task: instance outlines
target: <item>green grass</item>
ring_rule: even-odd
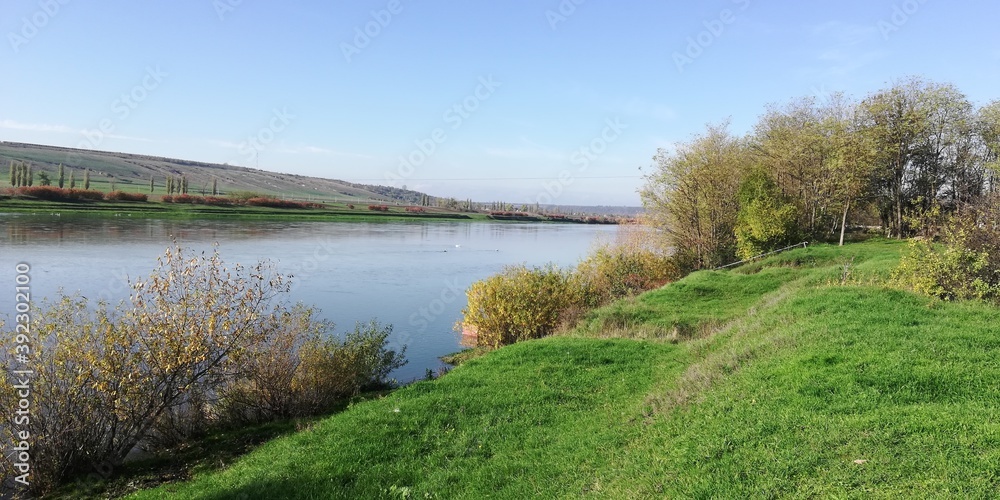
[[[353,209],[335,205],[324,209],[292,209],[248,206],[219,206],[150,202],[61,202],[19,199],[0,199],[0,213],[49,214],[59,214],[89,217],[115,217],[122,216],[142,218],[173,219],[241,219],[350,221],[456,220],[479,221],[489,220],[485,214],[471,214],[450,212],[405,213],[402,207],[394,207],[390,212],[377,212],[368,210],[366,206],[360,206]]]
[[[497,495],[518,498],[561,495],[569,491],[583,493],[600,487],[594,479],[613,462],[615,450],[638,438],[643,430],[642,422],[627,420],[641,411],[643,397],[653,380],[653,367],[670,363],[677,350],[667,346],[623,340],[553,338],[514,346],[468,362],[437,381],[415,383],[384,399],[359,405],[293,436],[271,442],[224,472],[202,476],[192,484],[166,486],[137,496],[152,498],[168,495],[203,497],[302,498],[375,498],[394,492],[412,492],[421,498],[425,492],[436,492],[443,497],[479,497]]]
[[[137,498],[238,498],[242,497],[349,498],[609,497],[614,498],[992,498],[1000,486],[1000,309],[979,303],[945,303],[890,288],[883,283],[907,246],[900,242],[874,241],[841,248],[823,245],[790,252],[729,271],[699,272],[657,291],[592,312],[577,329],[561,336],[517,344],[468,361],[442,378],[406,387],[383,399],[361,403],[302,432],[271,441],[224,470],[200,474],[192,481],[137,493]],[[689,336],[668,335],[679,328]]]

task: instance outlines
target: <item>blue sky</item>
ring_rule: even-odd
[[[463,199],[570,204],[639,205],[640,167],[648,167],[656,150],[690,138],[707,124],[731,118],[733,132],[749,132],[767,104],[839,90],[859,98],[909,74],[954,84],[979,106],[1000,97],[1000,36],[995,28],[1000,6],[988,1],[852,0],[837,2],[768,2],[753,0],[682,2],[568,0],[483,2],[388,0],[342,2],[231,0],[182,0],[174,2],[37,0],[5,2],[0,26],[7,42],[0,50],[0,139],[174,157],[370,183],[393,184]]]

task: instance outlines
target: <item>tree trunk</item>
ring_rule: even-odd
[[[845,205],[842,217],[840,232],[839,246],[843,246],[846,225],[846,221],[850,204],[849,198],[845,204]]]

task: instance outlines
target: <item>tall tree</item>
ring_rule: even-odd
[[[89,190],[90,188],[90,178],[89,169],[88,169],[84,171],[83,189],[85,190]]]
[[[218,195],[218,191],[217,178],[213,178],[212,181],[212,186],[211,188],[212,196],[216,196]]]
[[[9,182],[12,187],[16,187],[16,181],[17,179],[15,166],[13,160],[10,160]]]
[[[870,96],[863,101],[860,108],[863,118],[864,130],[875,149],[876,161],[880,166],[876,183],[880,200],[879,207],[890,236],[902,238],[906,229],[904,225],[904,213],[906,194],[906,175],[914,160],[920,152],[921,140],[925,135],[928,127],[928,115],[921,99],[925,84],[921,79],[911,78]]]
[[[69,181],[69,185],[70,189],[75,189],[76,185],[76,183],[74,175],[74,171],[70,170]]]
[[[155,182],[154,175],[150,173],[149,183],[149,187],[150,193],[153,193],[155,188]]]
[[[981,140],[982,150],[981,157],[983,162],[985,174],[984,184],[987,190],[992,193],[997,191],[997,180],[1000,175],[1000,100],[996,100],[978,110],[976,118],[976,125],[977,137]]]
[[[60,162],[58,169],[58,185],[59,189],[64,187],[65,175],[65,169],[64,165]]]
[[[31,163],[26,166],[25,173],[25,180],[24,185],[29,186],[29,187],[33,185],[33,181],[34,175]]]
[[[685,267],[700,269],[714,267],[735,256],[735,240],[734,229],[739,209],[737,192],[748,163],[748,152],[745,142],[730,135],[727,122],[719,125],[709,126],[703,134],[686,143],[679,144],[673,152],[660,149],[654,158],[656,170],[646,177],[646,183],[640,193],[651,223],[664,230]]]

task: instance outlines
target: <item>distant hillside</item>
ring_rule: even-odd
[[[187,176],[190,194],[210,193],[214,179],[221,194],[242,191],[251,191],[269,194],[289,199],[325,202],[364,203],[372,202],[414,205],[425,204],[457,207],[461,202],[415,191],[388,186],[361,184],[331,179],[273,172],[245,167],[126,153],[109,152],[10,142],[0,142],[0,186],[7,185],[6,167],[12,160],[30,162],[35,173],[46,171],[55,184],[59,165],[65,165],[68,183],[69,171],[73,171],[78,182],[82,181],[85,170],[89,170],[93,189],[108,191],[113,180],[117,189],[133,192],[149,193],[149,182],[152,175],[155,187],[153,194],[164,195],[166,176]],[[545,212],[584,215],[611,215],[634,216],[643,210],[638,207],[604,206],[565,206],[545,205],[539,208]],[[491,203],[475,202],[474,206],[488,210]],[[523,205],[511,205],[512,209]]]
[[[372,186],[322,178],[272,172],[243,167],[125,153],[107,152],[8,142],[1,142],[0,147],[0,166],[5,174],[0,177],[0,184],[6,184],[6,167],[11,160],[31,162],[35,172],[46,171],[55,184],[59,163],[74,172],[77,181],[81,181],[85,170],[91,170],[91,184],[98,189],[107,189],[113,179],[118,189],[148,193],[150,176],[154,179],[155,193],[164,194],[165,176],[187,176],[190,193],[195,194],[211,190],[212,180],[216,180],[219,192],[250,191],[266,193],[288,198],[323,201],[364,202],[368,201],[417,203],[425,193],[382,186]]]

